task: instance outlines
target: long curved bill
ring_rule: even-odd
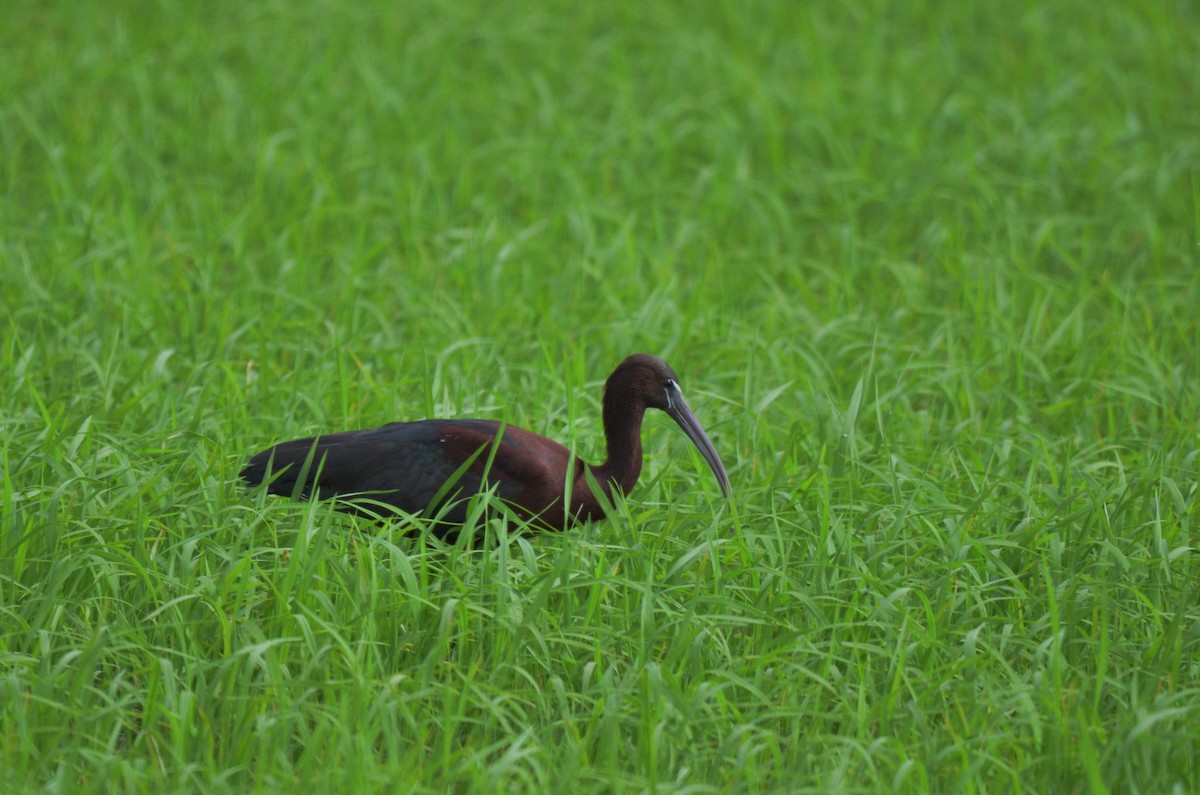
[[[714,473],[724,496],[728,498],[730,494],[730,483],[721,459],[698,420],[684,399],[679,389],[676,387],[668,390],[668,406],[665,412],[673,418],[696,447]]]

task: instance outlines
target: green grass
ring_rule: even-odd
[[[15,0],[0,37],[0,791],[72,792],[990,792],[1200,792],[1200,17],[1193,2],[753,3],[129,2],[80,4]],[[472,531],[500,542],[443,546],[409,522],[382,526],[244,492],[235,476],[248,454],[287,437],[431,416],[497,417],[547,434],[600,458],[599,385],[622,356],[642,349],[668,358],[731,471],[736,498],[727,508],[702,462],[664,416],[648,418],[644,480],[610,520],[556,536],[480,522]]]

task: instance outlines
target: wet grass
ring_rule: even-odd
[[[622,792],[1191,792],[1200,790],[1200,551],[1197,542],[1200,429],[1200,111],[1200,22],[1191,3],[966,5],[798,3],[582,6],[571,4],[176,3],[163,0],[107,8],[18,1],[0,33],[0,462],[0,785],[5,791]],[[247,454],[286,437],[427,416],[504,418],[599,455],[599,388],[611,367],[638,349],[667,357],[730,469],[736,500],[725,506],[707,469],[665,417],[648,418],[644,480],[610,520],[556,536],[480,520],[472,544],[441,545],[414,521],[379,525],[243,492],[234,479]]]

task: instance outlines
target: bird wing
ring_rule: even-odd
[[[448,499],[462,498],[480,491],[484,471],[489,467],[489,483],[496,485],[498,496],[511,503],[520,503],[528,487],[512,455],[524,436],[541,439],[520,429],[506,427],[494,457],[489,450],[501,427],[500,423],[475,420],[439,421],[397,422],[374,429],[343,432],[283,442],[254,456],[240,475],[254,486],[265,482],[270,493],[302,499],[358,496],[393,506],[409,513],[431,511]],[[450,507],[446,520],[462,522],[465,518],[465,504]]]

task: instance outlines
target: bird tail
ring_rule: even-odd
[[[320,470],[324,457],[317,455],[321,437],[312,437],[279,444],[255,455],[240,473],[240,477],[251,486],[258,486],[265,483],[268,493],[289,497],[298,500],[308,500],[316,490],[320,479]]]

